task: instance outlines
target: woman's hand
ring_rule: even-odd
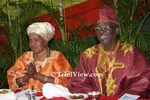
[[[30,63],[30,64],[26,66],[26,73],[28,76],[33,78],[37,73],[35,66],[36,66],[34,62],[32,63]]]

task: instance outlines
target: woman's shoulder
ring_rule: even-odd
[[[17,59],[28,59],[33,57],[33,52],[31,51],[27,51],[23,53],[21,54],[23,55],[19,55],[21,56]]]
[[[54,57],[55,55],[55,57],[61,55],[62,55],[64,54],[60,51],[55,50],[51,50],[50,53],[50,55]]]
[[[23,53],[18,57],[18,60],[17,58],[16,63],[21,63],[28,64],[33,61],[33,52],[31,51],[27,51]]]
[[[21,57],[26,56],[32,56],[33,54],[33,52],[31,51],[27,51],[23,53],[19,56]]]
[[[51,54],[62,54],[62,52],[60,51],[54,50],[50,50]]]

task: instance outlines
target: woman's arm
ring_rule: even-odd
[[[19,87],[21,87],[27,83],[29,81],[30,77],[27,75],[20,77],[16,79],[16,82]]]

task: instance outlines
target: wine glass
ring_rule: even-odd
[[[28,100],[35,100],[35,95],[36,97],[37,91],[35,90],[28,90],[30,91],[26,91],[25,94],[28,98]]]

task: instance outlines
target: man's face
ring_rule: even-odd
[[[46,40],[45,40],[39,35],[35,33],[31,33],[29,36],[29,44],[30,48],[33,52],[33,53],[37,54],[43,51],[44,49],[45,47],[46,49]]]
[[[100,24],[99,22],[95,28],[95,32],[96,30],[97,37],[101,44],[105,46],[106,45],[110,45],[117,41],[117,34],[119,33],[118,29],[119,30],[118,26],[116,24],[108,22],[100,22]]]

